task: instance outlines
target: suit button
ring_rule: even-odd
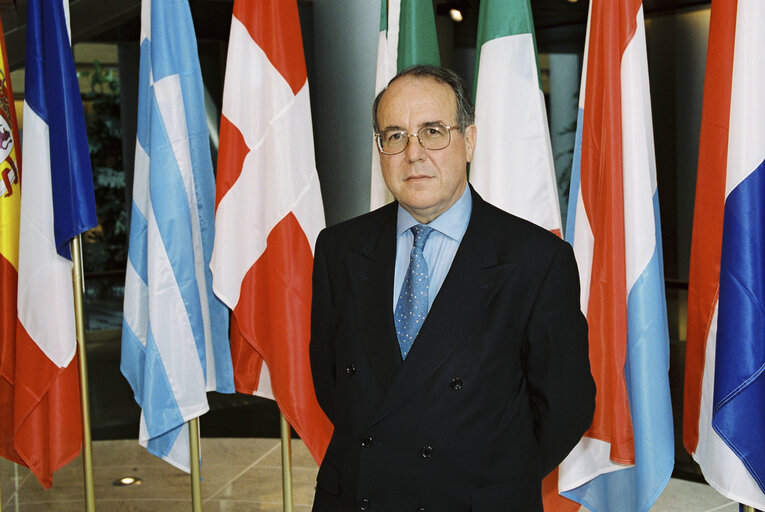
[[[462,388],[463,384],[463,382],[461,378],[457,377],[457,378],[452,379],[450,384],[451,386],[454,390],[458,390]]]
[[[345,371],[347,375],[352,375],[356,373],[356,369],[354,365],[352,364],[350,364],[346,369]]]
[[[426,509],[423,507],[418,507],[417,512],[426,512]]]
[[[368,499],[364,498],[359,501],[359,509],[363,511],[369,510],[370,508],[370,503]]]
[[[363,446],[361,447],[367,448],[371,447],[373,440],[370,436],[368,436],[363,439],[361,445]]]
[[[423,458],[431,458],[433,450],[431,446],[426,446],[421,450],[421,454]]]

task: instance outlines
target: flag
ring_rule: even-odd
[[[719,492],[731,499],[759,509],[765,509],[765,415],[765,378],[761,374],[765,364],[765,173],[765,92],[762,88],[765,66],[765,33],[756,21],[765,19],[765,5],[760,0],[712,1],[690,266],[684,409],[684,445],[700,466],[707,481]]]
[[[4,33],[0,21],[0,44],[2,55],[0,63],[0,455],[15,462],[24,464],[14,447],[14,403],[15,355],[17,320],[18,243],[19,237],[20,191],[20,158],[17,149],[18,133],[14,102],[6,51]]]
[[[538,66],[533,20],[529,0],[484,0],[480,5],[477,46],[476,124],[479,136],[470,170],[470,183],[489,202],[509,212],[539,225],[561,236],[561,218],[545,103]]]
[[[378,46],[375,95],[384,89],[397,72],[417,64],[440,65],[440,60],[433,8],[431,3],[418,0],[381,0],[380,30]],[[394,200],[383,180],[376,144],[373,143],[370,203],[370,211]]]
[[[470,183],[486,200],[503,209],[537,224],[561,236],[561,217],[544,96],[542,92],[531,7],[528,0],[484,0],[480,5],[477,42],[476,77],[476,124],[479,135],[470,171]],[[557,471],[546,479],[543,492],[545,510],[560,512],[579,509],[579,505],[559,496],[557,490]]]
[[[319,232],[325,225],[320,187],[315,164],[308,83],[296,0],[265,0],[258,2],[236,0],[234,4],[223,98],[217,180],[215,245],[212,264],[215,292],[232,311],[231,347],[237,391],[275,399],[284,416],[303,440],[317,462],[322,461],[333,427],[318,405],[314,393],[309,359],[311,283],[314,244]]]
[[[15,348],[3,341],[3,386],[1,402],[5,405],[12,401],[12,409],[3,413],[4,429],[10,427],[13,431],[2,434],[4,455],[30,468],[45,488],[52,486],[52,473],[76,457],[81,450],[82,432],[74,311],[71,256],[68,243],[73,237],[96,226],[95,202],[84,118],[69,36],[67,4],[59,0],[30,0],[27,4],[26,37],[26,58],[23,151],[26,155],[22,185],[9,180],[13,194],[20,195],[18,222],[18,260],[17,322],[4,316],[3,323],[12,322],[15,326]],[[8,195],[0,200],[7,204]]]
[[[586,506],[590,511],[648,511],[664,488],[672,473],[674,452],[672,416],[668,378],[669,346],[661,245],[660,224],[650,104],[643,9],[641,0],[592,0],[590,10],[572,181],[567,240],[572,241],[580,272],[583,311],[588,318],[591,367],[597,385],[596,410],[590,430],[561,465],[558,486],[561,494]]]
[[[136,401],[142,409],[138,442],[151,453],[188,472],[190,467],[188,421],[209,411],[206,391],[233,392],[233,378],[228,339],[228,311],[212,292],[212,277],[209,269],[214,233],[214,179],[204,104],[204,92],[191,13],[187,0],[168,0],[160,2],[144,0],[141,7],[141,29],[137,135],[128,260],[125,288],[121,370],[132,387]]]

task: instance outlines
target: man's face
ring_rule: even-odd
[[[440,215],[459,199],[466,186],[466,165],[471,161],[475,144],[475,126],[468,127],[463,135],[455,125],[457,112],[456,97],[450,86],[428,77],[403,77],[391,83],[378,104],[378,123],[381,131],[388,129],[403,129],[413,135],[424,125],[436,122],[455,127],[451,129],[451,142],[446,148],[439,150],[427,150],[421,146],[415,137],[411,137],[407,148],[399,154],[391,155],[380,153],[380,158],[383,177],[388,188],[402,207],[421,223],[428,223]]]

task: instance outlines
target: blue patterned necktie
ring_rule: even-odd
[[[419,224],[411,228],[414,235],[414,242],[410,255],[410,261],[395,309],[395,321],[396,331],[400,347],[402,358],[406,357],[428,313],[428,301],[429,273],[423,253],[423,249],[432,228]]]

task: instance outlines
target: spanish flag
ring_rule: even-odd
[[[14,446],[13,414],[17,317],[18,252],[21,177],[20,172],[20,157],[18,147],[18,134],[14,103],[2,26],[0,21],[0,45],[2,49],[2,59],[0,63],[0,270],[0,455],[15,462],[23,463]]]

